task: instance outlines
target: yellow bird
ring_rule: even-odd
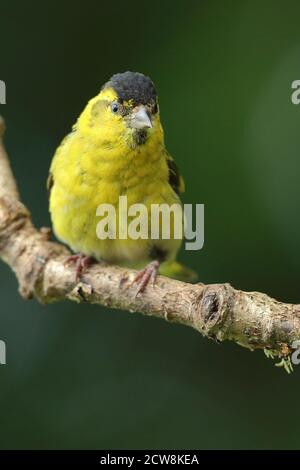
[[[157,94],[152,80],[141,73],[127,72],[113,75],[97,96],[90,100],[74,126],[72,132],[66,136],[54,155],[48,180],[48,188],[50,192],[50,210],[54,231],[58,239],[67,244],[76,255],[71,258],[77,262],[78,274],[91,258],[136,269],[141,269],[135,280],[138,284],[138,292],[143,290],[151,278],[154,282],[158,269],[161,274],[187,281],[195,281],[196,273],[176,262],[176,256],[182,241],[171,235],[169,239],[151,239],[150,228],[148,239],[123,239],[119,237],[102,239],[97,236],[97,209],[100,204],[109,204],[118,209],[120,196],[127,196],[128,205],[139,203],[150,209],[152,204],[180,204],[179,192],[184,191],[184,183],[175,163],[165,148],[163,129],[161,125]]]

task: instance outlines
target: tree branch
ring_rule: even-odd
[[[66,263],[69,252],[63,245],[49,241],[50,235],[49,229],[38,230],[33,226],[29,212],[20,201],[17,188],[3,143],[4,122],[1,118],[0,123],[0,256],[15,273],[18,280],[20,293],[25,298],[35,298],[41,302],[46,303],[68,299],[78,302],[88,302],[141,313],[190,326],[205,336],[220,341],[231,340],[244,347],[251,349],[267,349],[276,356],[286,358],[291,352],[292,341],[300,339],[300,305],[287,304],[279,302],[262,293],[236,290],[228,284],[194,285],[159,276],[155,286],[147,286],[143,294],[135,297],[135,288],[131,287],[131,283],[136,273],[135,271],[100,263],[94,265],[86,270],[80,283],[76,283],[74,268]]]

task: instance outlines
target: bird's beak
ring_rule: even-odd
[[[136,129],[152,128],[152,123],[150,118],[144,106],[140,106],[138,109],[131,114],[130,125],[132,127]]]

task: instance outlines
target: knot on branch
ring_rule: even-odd
[[[212,284],[205,287],[201,295],[197,299],[194,306],[197,312],[195,320],[195,327],[204,335],[217,341],[223,341],[226,336],[227,326],[234,294],[234,289],[228,284]]]

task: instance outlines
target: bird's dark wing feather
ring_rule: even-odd
[[[50,171],[48,176],[46,186],[47,184],[47,189],[49,193],[49,195],[53,186],[54,182],[53,174]]]
[[[175,192],[179,195],[179,194],[184,192],[185,188],[185,186],[183,178],[180,174],[177,166],[175,162],[168,152],[166,152],[166,159],[169,171],[169,183]]]

